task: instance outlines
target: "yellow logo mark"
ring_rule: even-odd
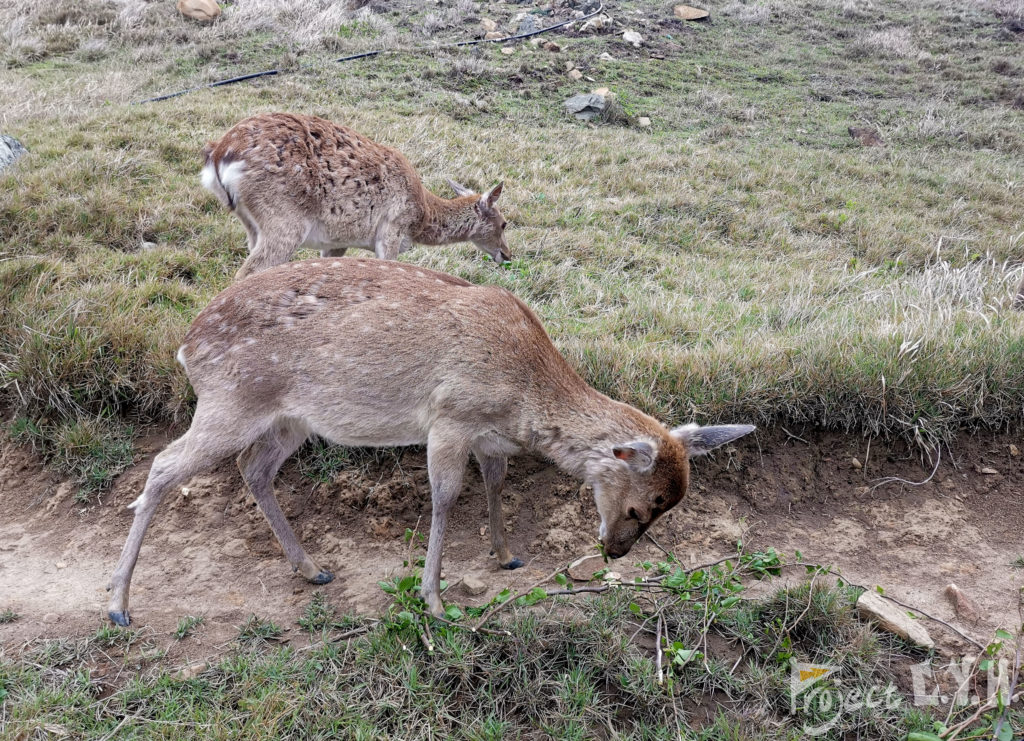
[[[831,671],[829,668],[820,667],[816,667],[809,670],[799,670],[799,681],[802,682],[812,678],[819,678],[827,674]]]

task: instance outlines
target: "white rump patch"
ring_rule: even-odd
[[[184,352],[184,344],[178,350],[175,357],[177,361],[181,364],[183,368],[187,370],[187,367]]]
[[[127,504],[127,509],[134,510],[141,506],[145,504],[146,498],[145,494],[142,494],[135,500],[128,505]]]
[[[232,195],[233,199],[237,201],[237,185],[241,179],[246,169],[244,161],[237,160],[230,163],[225,167],[221,168],[219,173],[220,177],[220,181],[225,190]]]

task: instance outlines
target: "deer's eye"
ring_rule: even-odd
[[[501,226],[501,230],[505,231],[507,224],[507,222],[502,222]]]

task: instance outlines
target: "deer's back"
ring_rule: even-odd
[[[459,278],[403,263],[376,260],[324,258],[294,262],[257,274],[226,289],[201,312],[186,335],[182,351],[189,377],[199,396],[229,388],[258,388],[260,394],[292,399],[309,397],[313,405],[329,404],[329,400],[358,394],[365,410],[397,414],[402,410],[446,409],[450,415],[463,410],[469,416],[504,413],[518,404],[529,388],[558,386],[576,390],[583,382],[559,354],[533,312],[510,292],[498,287],[473,285]]]
[[[208,149],[208,157],[215,163],[243,162],[245,167],[244,175],[238,185],[240,196],[254,212],[280,208],[284,202],[329,222],[343,216],[342,212],[365,213],[372,209],[393,211],[400,207],[422,209],[422,184],[408,160],[397,150],[378,143],[348,128],[318,117],[283,113],[266,113],[240,121]]]

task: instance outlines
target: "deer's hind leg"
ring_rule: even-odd
[[[489,525],[492,547],[492,555],[496,556],[501,568],[510,570],[518,568],[524,565],[523,561],[513,556],[507,545],[501,497],[507,469],[507,457],[487,455],[474,448],[474,454],[478,461],[483,480],[488,502]]]
[[[245,420],[240,425],[236,419],[226,424],[221,410],[209,409],[200,400],[189,430],[181,437],[171,443],[154,459],[142,494],[129,506],[135,513],[129,534],[107,588],[112,593],[107,614],[113,622],[122,626],[130,625],[130,616],[128,608],[130,584],[145,534],[164,495],[172,488],[185,483],[198,473],[211,468],[218,462],[245,447],[249,441],[234,431],[259,429],[258,421]]]
[[[325,584],[333,580],[333,574],[322,569],[313,561],[302,547],[281,508],[273,491],[273,480],[284,461],[301,446],[309,434],[308,428],[300,422],[289,420],[280,420],[238,456],[237,464],[244,480],[280,544],[294,571],[298,571],[309,581],[315,584]]]
[[[287,262],[303,242],[310,228],[303,219],[282,216],[266,223],[259,225],[254,247],[235,276],[236,281],[241,280],[247,276]]]

